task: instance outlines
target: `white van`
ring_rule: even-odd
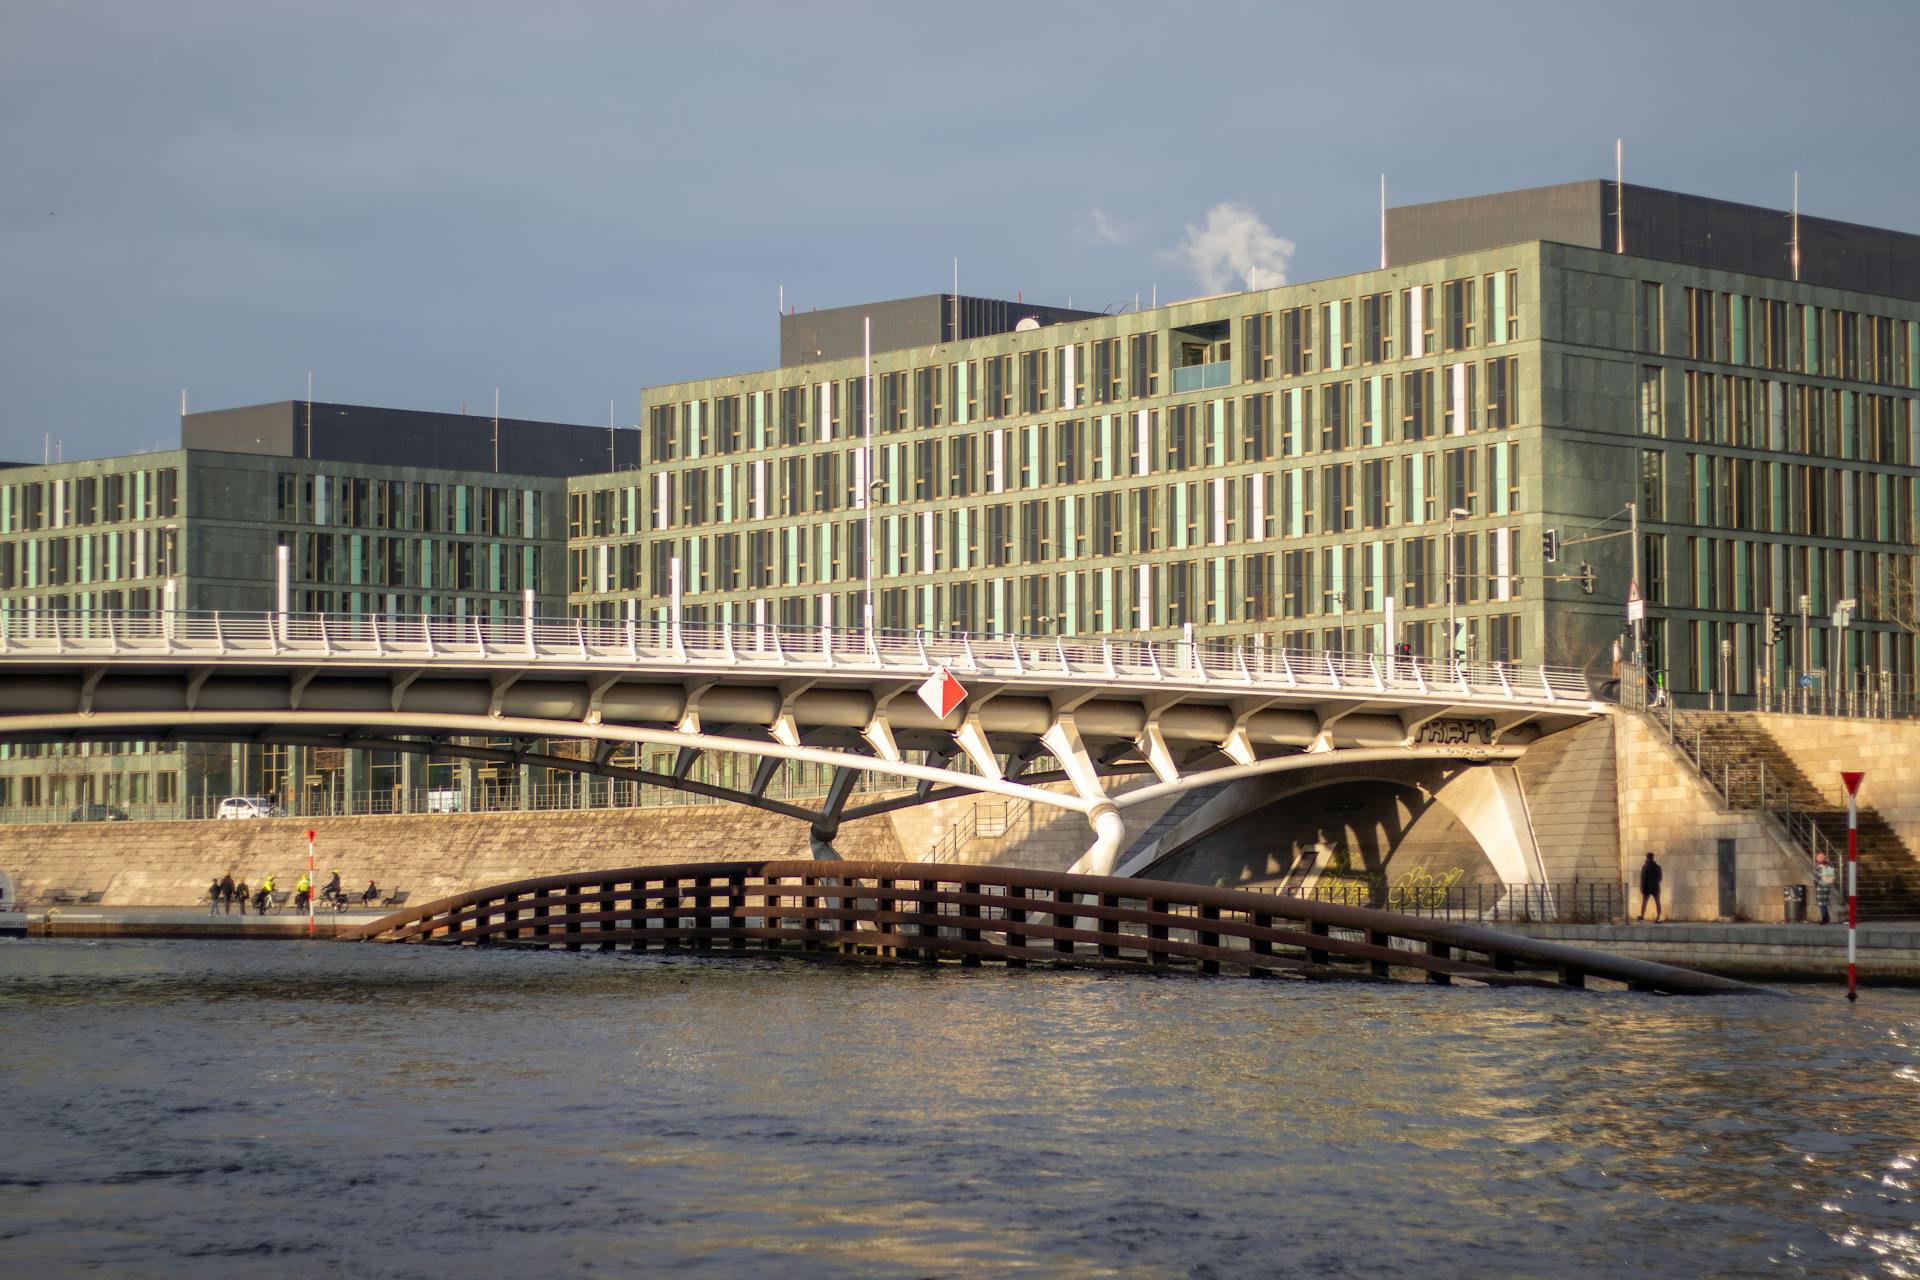
[[[221,801],[216,813],[217,819],[248,819],[278,817],[283,816],[283,811],[279,803],[270,797],[260,796],[229,797]]]

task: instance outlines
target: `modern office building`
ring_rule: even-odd
[[[581,616],[666,618],[672,562],[679,561],[687,620],[857,626],[863,614],[870,516],[877,624],[889,628],[1142,636],[1194,632],[1202,641],[1437,654],[1452,646],[1475,659],[1573,664],[1607,675],[1638,575],[1649,665],[1677,690],[1746,692],[1806,667],[1825,681],[1912,677],[1916,392],[1920,385],[1920,237],[1604,181],[1391,210],[1383,268],[1104,317],[1073,315],[874,354],[870,441],[862,357],[838,340],[797,361],[783,321],[783,368],[658,386],[645,392],[642,470],[570,479],[568,605]],[[1765,609],[1793,617],[1790,637],[1769,647]],[[837,327],[896,304],[838,309]]]
[[[543,423],[501,422],[502,459],[527,469],[519,474],[491,468],[492,419],[341,405],[284,403],[183,417],[181,450],[0,470],[0,616],[84,616],[108,610],[263,611],[274,607],[279,546],[289,548],[290,606],[298,613],[518,617],[529,589],[544,613],[564,608],[563,513],[566,469],[631,456],[635,433]],[[270,746],[247,748],[139,744],[57,753],[15,746],[0,756],[0,813],[39,815],[92,803],[170,815],[229,792],[268,794],[296,803],[307,795],[427,791],[433,784],[415,757]],[[434,765],[451,787],[462,766]]]

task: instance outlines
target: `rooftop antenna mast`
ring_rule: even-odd
[[[312,459],[313,433],[312,423],[313,395],[313,375],[310,369],[307,376],[306,415],[306,458]]]
[[[958,273],[958,260],[956,256],[953,260],[952,326],[952,340],[958,342],[961,336],[960,329],[960,315]]]
[[[187,391],[183,388],[181,392],[181,404],[180,413],[183,418],[188,415],[188,402]]]
[[[610,397],[609,404],[609,473],[617,469],[615,442],[615,400]]]
[[[1791,226],[1792,230],[1791,255],[1792,279],[1798,283],[1801,276],[1801,261],[1799,227],[1799,171],[1793,173],[1793,196]]]
[[[493,454],[493,472],[499,474],[499,389],[496,387],[494,395],[494,404],[492,434]]]
[[[1616,138],[1616,254],[1624,254],[1624,200],[1623,139]]]
[[[1384,270],[1388,267],[1387,208],[1386,183],[1386,175],[1381,173],[1379,183],[1380,268]]]

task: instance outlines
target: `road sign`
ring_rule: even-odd
[[[1799,678],[1799,687],[1802,689],[1812,689],[1814,682],[1813,677],[1808,674],[1802,674]]]
[[[942,667],[935,671],[917,690],[919,698],[936,715],[944,721],[967,696],[967,691],[947,668]]]
[[[1629,622],[1635,622],[1644,620],[1645,614],[1644,602],[1638,590],[1637,583],[1630,583],[1626,604],[1626,617]]]

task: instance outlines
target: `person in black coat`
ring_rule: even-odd
[[[1648,902],[1651,901],[1655,911],[1655,922],[1659,922],[1662,916],[1661,889],[1663,878],[1663,868],[1656,862],[1654,852],[1648,850],[1639,873],[1639,884],[1642,900],[1638,918],[1644,922]]]

